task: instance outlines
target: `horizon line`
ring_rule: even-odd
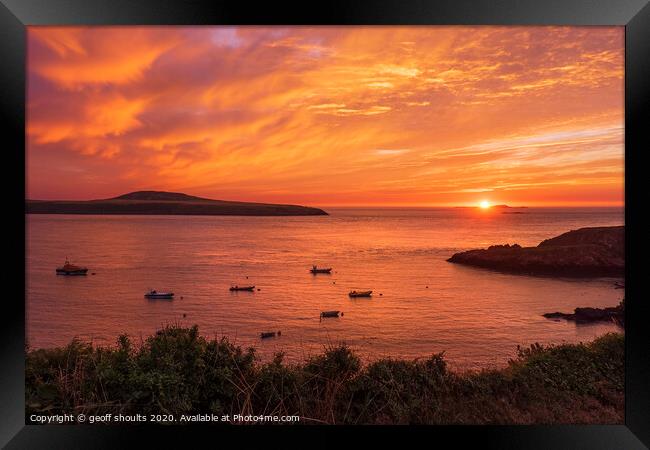
[[[224,199],[214,199],[207,197],[199,197],[208,200],[232,202],[278,204],[309,207],[320,208],[423,208],[480,208],[479,202],[465,203],[409,203],[399,204],[395,203],[373,204],[324,204],[303,202],[279,201],[242,200]],[[589,208],[599,207],[606,208],[624,208],[626,203],[615,202],[593,203],[563,202],[565,203],[548,203],[540,204],[536,202],[511,204],[506,202],[494,202],[488,209],[496,207],[505,206],[512,208],[556,208],[560,207]],[[112,200],[117,197],[84,199],[47,199],[29,198],[25,197],[25,201],[61,201],[80,202],[104,200]],[[198,197],[197,195],[187,194],[188,195]]]
[[[353,204],[326,204],[310,204],[300,206],[308,206],[320,208],[480,208],[479,204]],[[516,205],[502,203],[491,205],[488,209],[504,205],[511,208],[553,208],[564,207],[587,208],[601,207],[604,208],[624,208],[625,204],[602,203],[596,204],[576,204],[572,203],[556,204],[526,204]]]

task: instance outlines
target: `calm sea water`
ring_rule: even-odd
[[[143,339],[165,324],[197,324],[207,337],[226,335],[240,345],[255,346],[264,360],[277,351],[284,351],[289,360],[298,361],[330,344],[345,342],[355,348],[366,361],[385,356],[404,358],[422,357],[444,350],[451,365],[462,369],[502,366],[515,354],[517,344],[587,341],[617,327],[610,324],[583,325],[545,319],[541,314],[554,311],[571,311],[577,306],[614,307],[624,295],[608,278],[572,280],[510,275],[447,263],[446,259],[458,251],[503,243],[535,244],[566,231],[586,226],[622,225],[624,221],[622,208],[565,209],[529,208],[524,215],[459,208],[358,209],[326,208],[330,216],[304,217],[101,216],[27,215],[27,339],[32,348],[60,346],[76,336],[100,344],[113,344],[120,333]],[[65,277],[54,274],[66,257],[91,269],[87,277]],[[147,300],[142,296],[148,288],[171,289],[177,294],[174,300]],[[347,293],[352,289],[373,289],[373,298],[349,299]],[[230,293],[230,283],[254,284],[260,291]],[[333,267],[333,274],[312,276],[308,271],[312,264]],[[318,319],[322,310],[342,310],[342,318]],[[260,341],[260,331],[282,331],[279,337]]]

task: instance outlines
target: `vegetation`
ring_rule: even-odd
[[[495,424],[564,423],[622,423],[624,406],[624,338],[622,334],[607,334],[590,343],[552,346],[535,345],[518,349],[518,356],[503,369],[461,373],[448,370],[443,353],[412,361],[384,359],[363,366],[357,355],[345,345],[334,346],[300,364],[286,364],[278,353],[272,361],[261,363],[252,349],[243,349],[230,343],[226,338],[207,340],[199,334],[198,327],[186,328],[170,326],[150,337],[136,348],[127,336],[120,336],[115,348],[98,348],[75,339],[66,347],[26,351],[26,395],[27,413],[144,414],[206,414],[300,415],[300,423],[357,424]]]

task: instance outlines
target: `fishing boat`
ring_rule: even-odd
[[[229,288],[230,291],[254,291],[255,287],[254,285],[252,286],[242,286],[234,285]]]
[[[318,268],[315,264],[310,270],[311,273],[314,274],[330,274],[332,270],[332,268]]]
[[[260,335],[261,339],[272,338],[270,337],[280,336],[281,334],[281,332],[279,330],[276,334],[276,332],[264,332],[260,333]]]
[[[150,299],[173,299],[174,295],[174,293],[170,292],[159,292],[155,290],[150,290],[144,294],[144,297]]]
[[[340,311],[324,311],[319,315],[322,317],[339,317]]]
[[[354,290],[349,293],[349,297],[355,298],[358,297],[371,297],[372,291],[358,291]]]
[[[78,266],[72,264],[66,259],[63,266],[56,269],[57,275],[86,275],[88,270],[87,268]]]

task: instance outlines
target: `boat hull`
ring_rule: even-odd
[[[351,292],[349,293],[349,297],[353,298],[366,297],[371,297],[372,295],[372,291],[366,291],[364,292]]]
[[[247,291],[252,292],[253,290],[254,292],[255,286],[251,286],[249,287],[232,287],[228,289],[232,292],[239,291]]]
[[[166,293],[164,294],[145,294],[144,297],[148,299],[173,299],[174,295],[173,293]]]
[[[68,270],[60,269],[56,269],[56,274],[59,275],[72,276],[87,275],[88,269]]]

